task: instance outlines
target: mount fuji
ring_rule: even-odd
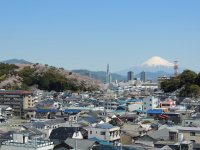
[[[136,77],[140,75],[136,75],[139,74],[143,71],[147,72],[147,79],[148,77],[148,73],[154,74],[154,76],[158,76],[162,75],[162,76],[166,74],[166,76],[172,75],[174,72],[174,64],[160,57],[157,56],[153,57],[149,59],[143,63],[137,66],[134,66],[131,68],[116,72],[117,73],[121,75],[127,75],[128,70],[129,71],[133,71],[136,76]],[[179,72],[181,72],[184,70],[181,68],[180,67]]]

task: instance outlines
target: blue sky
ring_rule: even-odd
[[[180,61],[180,66],[199,71],[200,57],[200,1],[198,0],[143,0],[128,0],[124,1],[120,0],[0,0],[0,60],[5,60],[13,58],[17,58],[24,59],[29,61],[42,63],[64,68],[69,70],[74,69],[106,70],[106,64],[109,63],[113,72],[129,68],[142,63],[151,57],[155,56],[159,56],[167,60],[172,62],[176,59]]]

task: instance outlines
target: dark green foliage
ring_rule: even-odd
[[[180,88],[180,80],[177,76],[176,78],[172,78],[169,80],[165,80],[165,81],[161,83],[161,86],[164,91],[165,92],[169,93],[167,92],[173,92],[179,88]]]
[[[16,73],[15,69],[19,69],[17,68],[19,67],[13,64],[10,64],[0,63],[0,76],[7,75],[15,75]]]
[[[180,92],[180,96],[183,97],[195,97],[196,98],[200,96],[200,87],[198,85],[194,84],[191,85],[189,84],[185,86]]]
[[[195,81],[198,86],[200,86],[200,73],[198,73],[196,80],[197,81]]]
[[[26,88],[26,85],[29,86],[33,85],[35,82],[35,76],[34,75],[35,69],[30,67],[29,65],[28,67],[24,67],[23,69],[18,72],[18,74],[21,78],[22,76],[23,82],[25,85],[24,85]]]
[[[183,71],[183,72],[180,76],[181,86],[188,84],[192,84],[195,83],[196,77],[197,79],[197,74],[194,72],[190,70],[187,70]]]
[[[17,90],[21,89],[25,90],[29,88],[30,86],[37,85],[40,89],[45,90],[52,91],[50,90],[61,91],[69,90],[72,91],[90,91],[94,90],[92,87],[86,88],[85,82],[78,83],[77,79],[67,79],[64,74],[58,72],[60,71],[55,67],[51,66],[47,72],[43,72],[37,73],[36,66],[39,64],[34,64],[33,67],[28,66],[17,72],[17,71],[14,70],[19,68],[19,67],[13,64],[8,64],[0,63],[0,82],[6,79],[8,76],[13,75],[17,75],[21,77],[22,79],[22,83],[20,88],[16,83],[15,85],[11,87],[10,85],[6,86],[6,89],[10,89]],[[48,67],[48,65],[45,65],[45,67]],[[63,68],[60,68],[60,70],[63,70]],[[70,72],[70,75],[72,75],[72,72]]]
[[[161,89],[165,92],[173,92],[180,88],[181,88],[181,90],[179,94],[179,96],[184,97],[194,97],[196,98],[200,96],[200,72],[198,75],[194,72],[190,70],[185,70],[184,72],[177,77],[174,77],[169,80],[165,80],[165,81],[161,83]]]

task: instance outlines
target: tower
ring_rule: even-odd
[[[111,83],[112,79],[112,77],[110,71],[109,64],[107,64],[107,68],[106,79],[106,83]]]
[[[109,75],[109,64],[107,64],[107,75]]]
[[[174,62],[174,70],[175,74],[174,74],[176,78],[178,75],[178,67],[179,69],[178,65],[178,61],[176,59]]]
[[[131,71],[130,70],[127,74],[127,79],[128,81],[132,81],[134,77],[133,76],[133,72]]]
[[[146,72],[142,71],[144,72],[141,72],[141,80],[142,82],[146,82],[146,78],[147,78]]]

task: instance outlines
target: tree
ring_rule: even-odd
[[[200,95],[200,87],[198,85],[194,84],[189,84],[185,85],[185,86],[180,92],[180,96],[183,97],[191,97],[198,98]]]
[[[200,73],[197,74],[199,75],[197,75],[195,83],[199,86],[200,86]]]
[[[180,79],[175,77],[173,78],[169,79],[171,80],[166,80],[161,83],[161,88],[164,92],[168,93],[169,92],[173,92],[177,90],[179,87],[180,89]]]
[[[197,77],[197,74],[194,72],[190,70],[184,70],[182,74],[180,75],[180,79],[181,83],[180,81],[181,86],[188,84],[194,84]]]

